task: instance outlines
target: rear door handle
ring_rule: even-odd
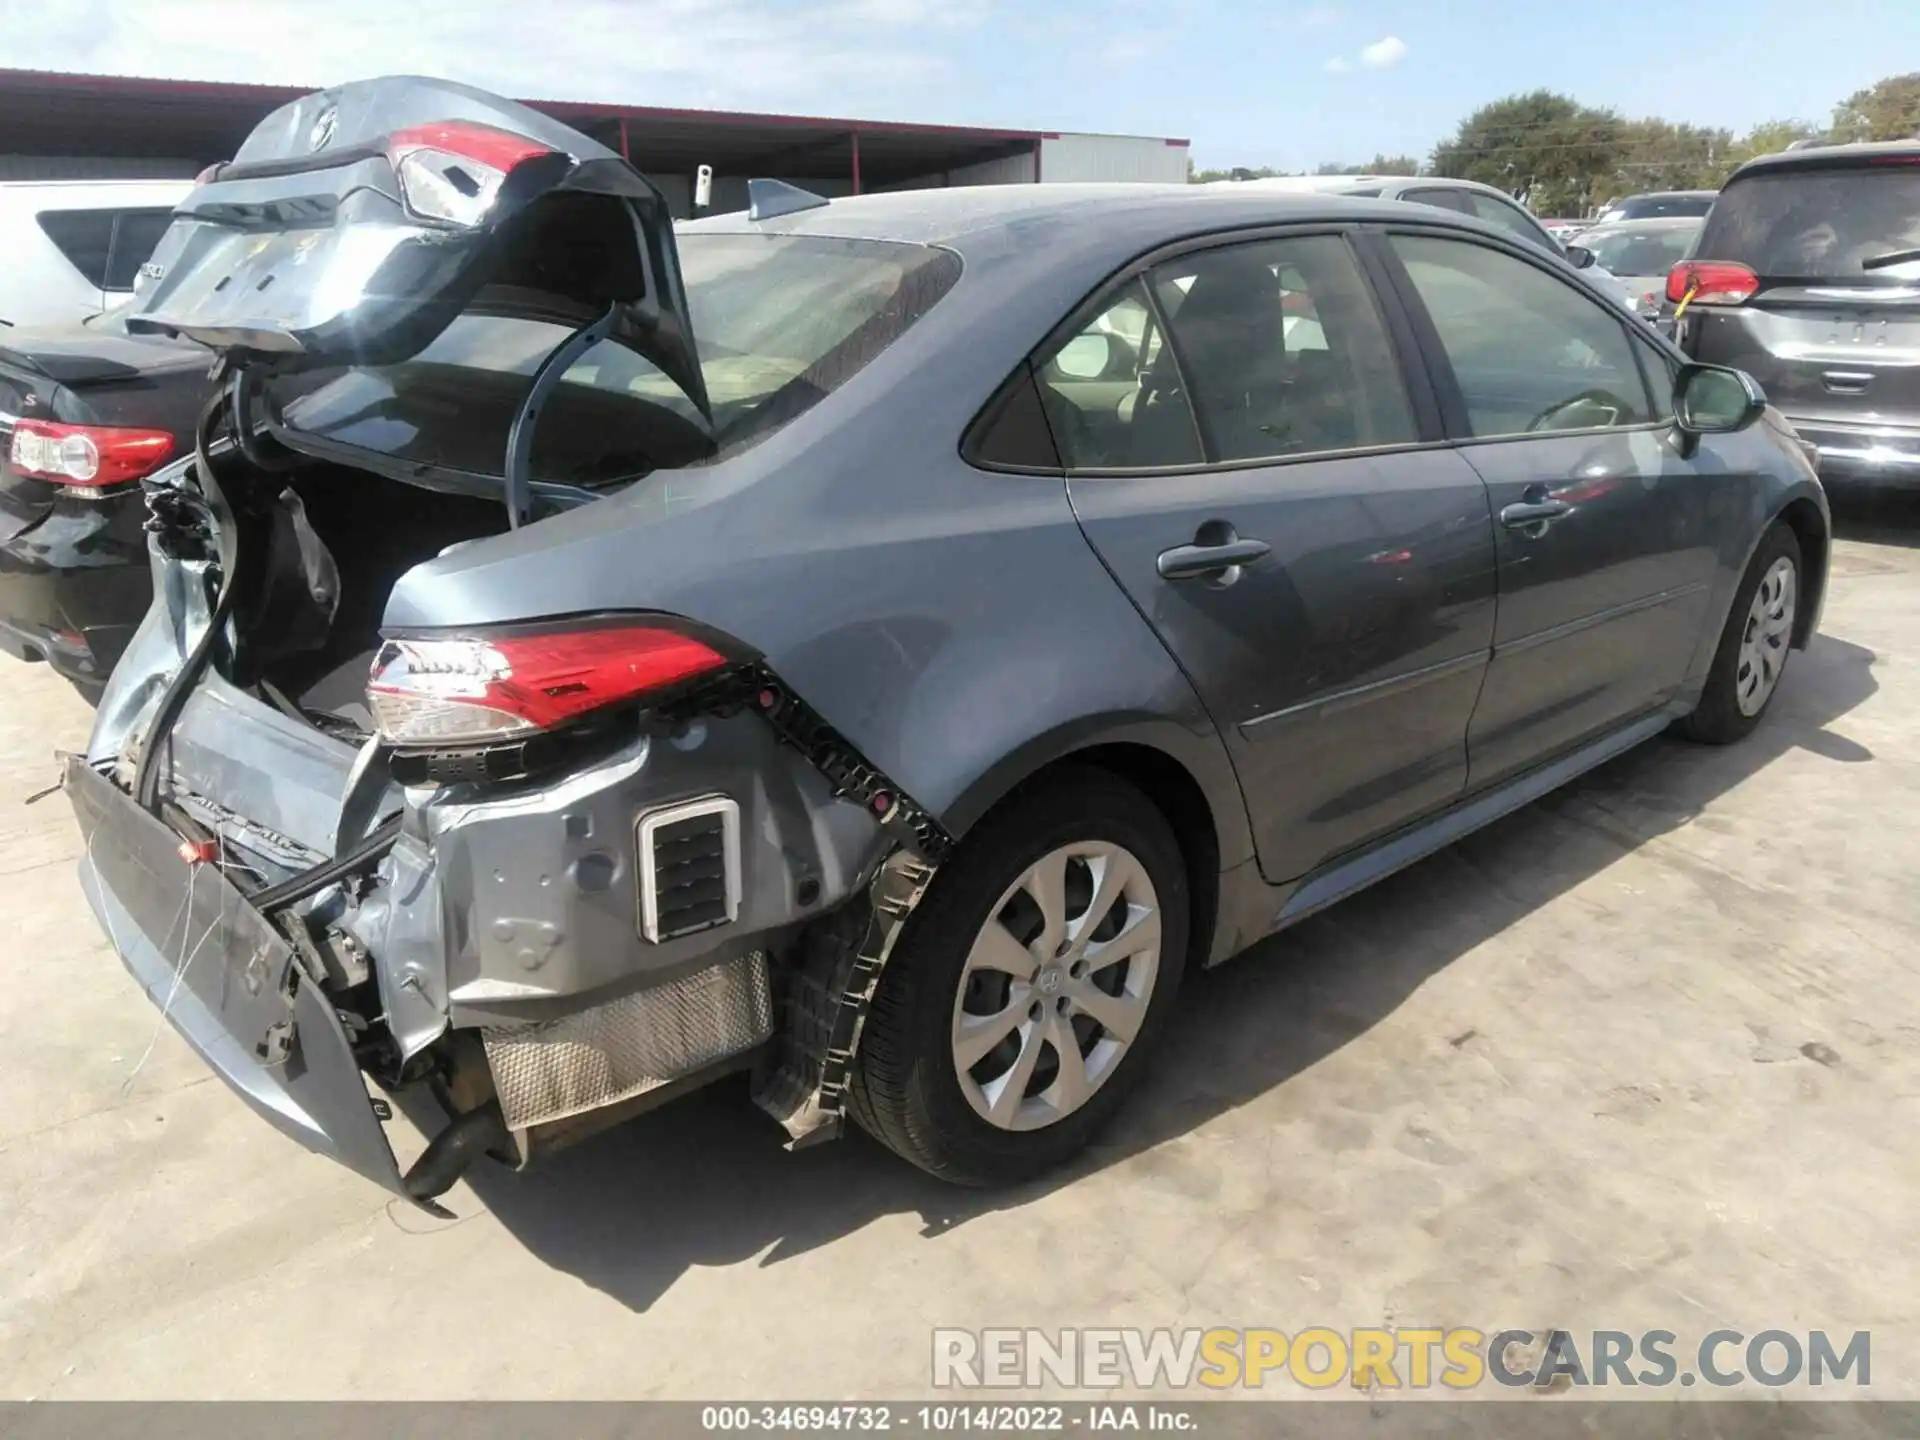
[[[1874,378],[1872,372],[1854,372],[1831,370],[1822,373],[1823,386],[1831,393],[1843,395],[1858,395],[1864,393]]]
[[[1264,541],[1236,537],[1216,544],[1189,544],[1174,547],[1160,553],[1157,558],[1157,571],[1162,578],[1171,581],[1205,577],[1232,571],[1269,555],[1272,547]]]
[[[1503,526],[1513,529],[1524,529],[1536,526],[1540,527],[1571,512],[1574,507],[1568,502],[1556,499],[1546,499],[1538,501],[1512,503],[1501,509],[1499,518]]]

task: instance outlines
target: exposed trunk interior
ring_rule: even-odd
[[[353,739],[371,732],[364,689],[389,594],[403,573],[457,543],[499,534],[509,527],[500,501],[423,489],[334,463],[309,461],[280,474],[221,468],[240,524],[248,581],[235,611],[240,643],[227,670],[229,680],[329,731]]]

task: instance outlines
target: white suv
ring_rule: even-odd
[[[187,180],[0,182],[0,326],[76,325],[111,306],[133,291],[136,276],[170,222],[173,208],[194,186]]]

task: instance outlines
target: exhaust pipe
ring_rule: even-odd
[[[452,1214],[436,1200],[456,1183],[476,1159],[488,1151],[512,1149],[513,1141],[497,1101],[490,1101],[479,1108],[459,1114],[435,1136],[404,1177],[403,1184],[406,1194],[424,1210],[441,1218],[452,1218]]]

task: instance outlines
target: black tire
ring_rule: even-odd
[[[1132,1091],[1173,1007],[1190,943],[1190,897],[1182,851],[1165,817],[1137,788],[1102,770],[1077,768],[1058,772],[1012,799],[982,822],[941,869],[906,927],[884,972],[863,1030],[851,1088],[851,1113],[863,1128],[902,1157],[941,1179],[964,1185],[1001,1185],[1028,1180],[1063,1163],[1086,1145]],[[996,901],[1039,859],[1062,845],[1087,839],[1120,844],[1140,862],[1158,899],[1163,934],[1158,969],[1139,1031],[1107,1077],[1078,1109],[1039,1129],[1003,1130],[975,1111],[962,1091],[951,1046],[954,1009],[969,951]]]
[[[1753,714],[1742,713],[1738,699],[1740,654],[1756,592],[1763,578],[1782,557],[1792,563],[1796,605],[1804,592],[1801,550],[1796,536],[1786,524],[1777,522],[1765,533],[1737,590],[1698,707],[1675,727],[1686,738],[1701,743],[1723,745],[1743,739],[1756,728],[1778,691],[1779,677]],[[1784,673],[1787,651],[1782,651],[1779,662]]]

